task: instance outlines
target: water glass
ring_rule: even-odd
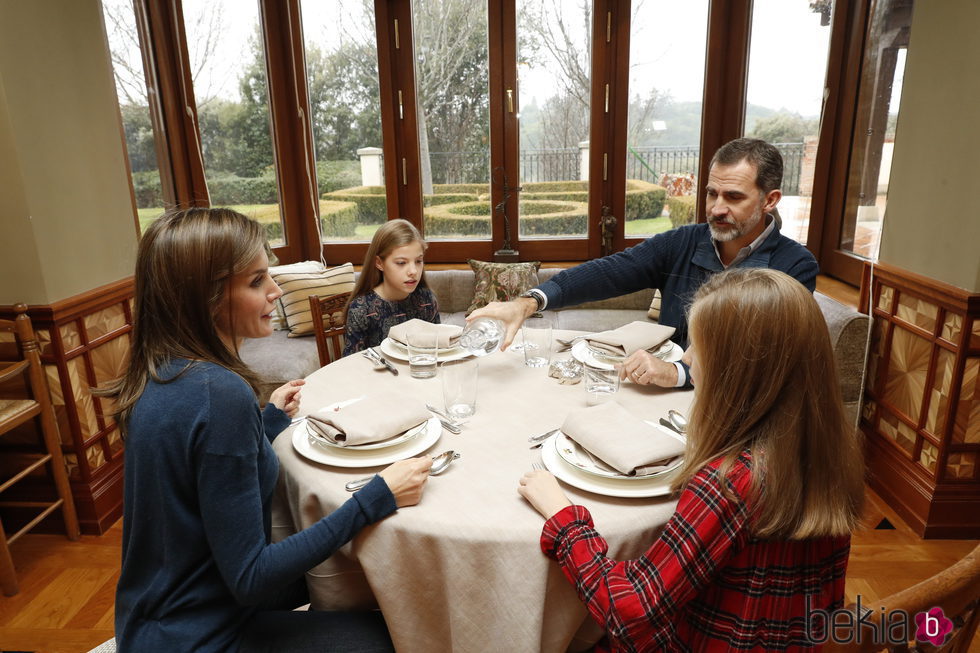
[[[406,338],[408,347],[410,373],[412,377],[421,379],[435,377],[437,368],[438,350],[437,336],[430,332],[419,331],[409,333]]]
[[[584,383],[587,394],[587,406],[593,406],[611,400],[620,387],[619,365],[607,365],[599,366],[584,362],[583,367],[583,375]]]
[[[479,365],[475,360],[468,359],[442,363],[440,374],[442,383],[445,411],[453,419],[464,419],[475,414],[477,394]]]
[[[550,319],[533,317],[526,320],[522,327],[524,338],[524,351],[525,365],[532,367],[541,367],[548,366],[550,362],[552,335],[552,323]]]

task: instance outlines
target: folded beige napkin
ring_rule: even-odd
[[[668,465],[684,452],[684,443],[637,418],[614,400],[596,406],[574,410],[566,418],[560,431],[610,466],[624,475],[649,474]]]
[[[341,446],[359,445],[382,441],[393,437],[429,419],[430,415],[423,402],[405,395],[392,392],[373,394],[338,410],[323,408],[319,409],[307,417],[307,423],[312,432]]]
[[[648,350],[652,352],[658,348],[674,334],[676,328],[649,322],[635,321],[616,329],[593,334],[587,337],[588,344],[595,349],[606,352],[613,356],[628,356],[639,350]]]
[[[435,339],[439,348],[444,349],[455,347],[463,328],[457,325],[441,324],[435,324],[415,318],[389,328],[388,337],[407,347],[407,337],[409,333],[422,332]]]

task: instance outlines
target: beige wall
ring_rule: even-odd
[[[880,260],[973,292],[980,292],[980,205],[976,200],[980,185],[980,43],[975,30],[980,26],[980,3],[976,0],[916,0],[900,109],[888,199],[880,250]]]
[[[0,235],[0,305],[23,301],[34,304],[49,304],[131,275],[135,259],[136,233],[110,64],[106,48],[99,0],[0,0]]]

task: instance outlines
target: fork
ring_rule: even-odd
[[[542,464],[535,462],[536,463],[532,463],[532,470],[541,471],[546,471],[544,466]]]

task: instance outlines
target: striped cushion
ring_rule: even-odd
[[[273,276],[284,293],[278,301],[290,332],[289,338],[313,334],[313,324],[308,299],[311,294],[326,297],[352,291],[354,286],[354,275],[352,263],[346,264],[316,272],[288,273]]]
[[[654,296],[648,311],[648,318],[659,322],[661,307],[661,294],[659,288],[654,292]]]

